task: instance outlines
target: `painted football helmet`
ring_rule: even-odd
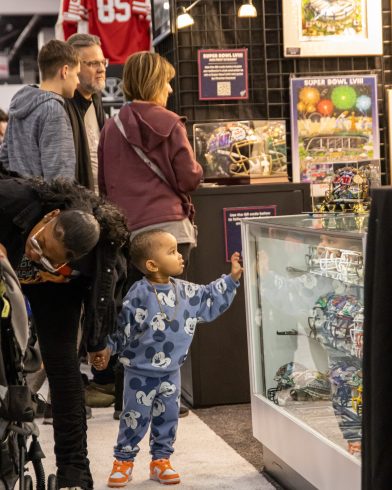
[[[220,165],[230,175],[248,175],[253,173],[269,175],[271,171],[272,159],[270,155],[266,153],[266,144],[263,138],[259,135],[250,127],[243,123],[238,122],[234,123],[228,123],[215,129],[207,142],[207,151],[205,156],[208,163],[212,165]]]

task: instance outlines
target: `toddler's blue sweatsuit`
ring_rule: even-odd
[[[206,285],[198,285],[181,280],[171,278],[169,284],[152,284],[145,278],[135,283],[124,298],[122,310],[119,316],[117,331],[108,340],[108,345],[113,353],[118,353],[125,368],[124,383],[124,403],[117,443],[114,449],[115,459],[133,461],[139,450],[138,444],[146,433],[151,421],[150,449],[153,459],[168,459],[172,453],[178,422],[180,392],[180,368],[185,361],[198,322],[208,322],[214,320],[228,308],[233,300],[239,283],[234,281],[229,274]]]

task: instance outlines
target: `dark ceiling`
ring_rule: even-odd
[[[15,82],[20,80],[20,61],[27,61],[35,60],[37,56],[37,37],[40,30],[46,27],[54,27],[58,16],[48,15],[38,16],[0,16],[0,53],[4,53],[11,56],[9,68],[10,68],[10,81]]]

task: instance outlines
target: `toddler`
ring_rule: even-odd
[[[124,381],[124,407],[121,415],[119,432],[114,452],[115,461],[108,482],[108,487],[121,487],[126,485],[131,478],[135,458],[139,450],[138,446],[151,424],[150,443],[151,460],[150,467],[150,478],[164,484],[175,484],[180,482],[180,476],[172,467],[170,461],[178,423],[180,394],[180,369],[187,356],[197,323],[204,321],[212,321],[227,310],[234,298],[242,273],[238,252],[231,256],[231,274],[223,276],[208,285],[198,285],[172,278],[183,273],[184,263],[181,255],[177,250],[177,243],[174,236],[164,231],[155,229],[141,233],[134,238],[131,247],[131,255],[133,262],[145,276],[131,287],[124,299],[117,330],[108,340],[106,355],[94,360],[96,369],[104,368],[110,355],[117,353],[125,368]]]

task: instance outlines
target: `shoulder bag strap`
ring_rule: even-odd
[[[159,167],[147,157],[147,155],[138,147],[130,143],[129,142],[126,136],[125,130],[117,112],[113,118],[116,125],[119,130],[128,143],[147,166],[169,187],[174,193],[180,197],[184,211],[189,220],[193,223],[194,217],[195,212],[194,207],[190,198],[187,194],[178,192],[174,189],[164,175]]]
[[[154,173],[158,175],[163,182],[165,182],[173,191],[172,187],[162,172],[156,164],[151,161],[143,151],[138,147],[128,142],[125,131],[124,127],[119,117],[118,112],[114,116],[114,121],[117,127],[121,133],[127,141],[137,154],[142,160]]]

